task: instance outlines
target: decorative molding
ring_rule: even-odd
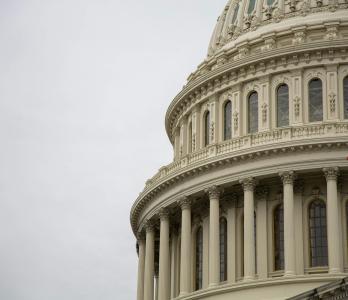
[[[292,171],[287,171],[283,172],[280,172],[279,175],[281,177],[283,184],[289,184],[293,185],[294,183],[295,178],[296,180],[297,175]]]
[[[189,209],[191,208],[191,200],[187,197],[185,196],[183,197],[177,201],[178,204],[182,210]]]
[[[256,186],[256,181],[254,177],[250,177],[242,179],[239,181],[243,188],[245,192],[248,191],[249,191],[253,192]]]
[[[168,208],[162,207],[159,211],[159,213],[158,214],[161,221],[164,220],[168,220],[169,218],[170,213],[169,212]]]
[[[338,181],[337,180],[338,175],[339,177],[339,168],[337,167],[333,167],[329,168],[324,168],[323,171],[325,175],[327,181],[332,180]]]
[[[223,193],[222,189],[214,185],[210,187],[205,190],[205,194],[206,193],[208,194],[210,199],[219,199],[221,194]]]
[[[155,230],[155,225],[152,220],[149,219],[145,220],[144,225],[144,226],[146,233],[154,232]]]

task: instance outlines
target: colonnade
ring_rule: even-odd
[[[342,255],[342,242],[339,234],[340,230],[339,203],[337,187],[337,179],[339,172],[337,167],[323,168],[327,184],[327,222],[328,244],[328,273],[335,274],[343,272]],[[291,170],[279,173],[283,183],[284,232],[284,258],[285,262],[284,277],[296,276],[296,247],[294,242],[295,236],[294,182],[297,174]],[[256,261],[254,212],[255,208],[254,194],[257,181],[253,176],[240,180],[244,193],[244,281],[251,281],[256,279],[255,261]],[[138,238],[139,254],[137,300],[154,300],[154,279],[155,233],[153,223],[149,220],[145,226],[145,238]],[[209,283],[208,288],[216,287],[220,282],[220,254],[219,250],[220,240],[219,228],[220,212],[220,204],[222,189],[216,186],[212,186],[205,191],[209,197]],[[180,296],[184,296],[192,292],[191,273],[192,262],[191,251],[192,244],[191,223],[191,201],[187,196],[178,201],[181,209],[181,244],[180,267]],[[159,213],[160,221],[159,277],[158,295],[160,300],[170,300],[171,273],[170,262],[170,222],[169,215],[166,209],[162,208]]]

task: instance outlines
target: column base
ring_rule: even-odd
[[[243,278],[243,282],[248,282],[253,281],[257,278],[254,276],[246,276]]]
[[[292,277],[296,276],[295,272],[293,271],[287,271],[284,273],[284,277]]]
[[[329,274],[341,274],[344,272],[339,268],[330,268],[329,270]]]
[[[189,294],[189,292],[180,292],[179,295],[179,297],[183,297]]]
[[[220,284],[218,283],[209,283],[208,288],[214,288],[218,286]]]

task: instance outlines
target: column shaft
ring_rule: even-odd
[[[252,178],[249,178],[242,180],[244,191],[244,281],[253,280],[255,277],[255,260],[256,262],[255,253],[255,231],[254,208],[254,194],[255,180]]]
[[[191,279],[191,209],[189,201],[185,197],[180,203],[182,211],[181,237],[181,254],[180,277],[180,296],[186,295],[190,292],[191,284],[190,277]]]
[[[209,221],[210,219],[209,228],[209,286],[216,286],[220,281],[220,245],[219,222],[219,217],[220,213],[219,202],[220,193],[217,187],[213,186],[207,190],[210,200],[210,210]]]
[[[337,184],[338,168],[324,168],[324,172],[326,177],[327,183],[327,224],[328,246],[329,270],[330,273],[342,273],[341,256],[341,249],[339,221],[339,208],[338,197]]]
[[[168,300],[170,296],[170,264],[169,241],[169,218],[167,212],[161,212],[160,218],[161,222],[160,229],[160,243],[159,266],[159,289],[158,291],[159,299],[164,300]]]
[[[294,226],[295,218],[294,191],[293,182],[296,175],[291,171],[289,172],[284,172],[280,174],[283,181],[283,199],[284,221],[284,262],[285,266],[284,275],[287,276],[291,276],[295,275],[296,265],[295,255],[296,251],[295,236],[295,224]]]
[[[155,246],[154,235],[154,228],[150,226],[147,226],[146,231],[146,242],[145,263],[145,269],[144,290],[144,300],[154,300],[154,250]]]
[[[138,269],[138,273],[137,292],[137,300],[143,300],[144,292],[144,281],[145,261],[145,241],[141,239],[139,239],[138,244],[139,248],[139,252]]]

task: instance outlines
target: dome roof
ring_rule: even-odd
[[[322,13],[326,13],[325,19],[329,19],[328,13],[336,11],[338,9],[347,9],[348,0],[229,0],[222,13],[219,17],[209,44],[208,53],[208,57],[213,56],[219,49],[223,48],[227,45],[236,44],[231,41],[240,40],[240,37],[245,35],[250,32],[259,31],[257,29],[264,26],[279,29],[283,23],[294,23],[306,25],[307,19],[302,17],[309,15],[314,18]],[[265,25],[273,24],[273,26],[267,26]],[[252,38],[256,38],[254,33]],[[293,19],[297,17],[298,21]]]

